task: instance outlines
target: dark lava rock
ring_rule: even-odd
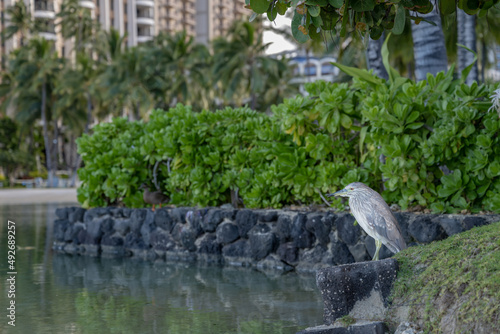
[[[237,257],[244,258],[249,257],[249,241],[246,239],[239,239],[234,242],[230,244],[226,245],[222,248],[222,252],[223,256],[228,257]]]
[[[356,262],[355,261],[355,260],[351,253],[350,253],[349,249],[345,243],[339,240],[337,241],[332,241],[331,253],[332,255],[332,260],[335,264],[339,265]]]
[[[410,219],[412,216],[412,214],[407,212],[393,212],[393,214],[398,222],[399,226],[401,227],[401,231],[404,238],[407,243],[410,239],[410,236],[408,231],[409,227]]]
[[[231,222],[224,222],[218,226],[216,230],[216,232],[217,242],[223,245],[225,245],[231,243],[237,239],[239,238],[239,230],[237,225]]]
[[[83,221],[86,223],[91,221],[99,217],[106,215],[110,213],[110,208],[93,208],[85,211]]]
[[[222,246],[222,245],[217,242],[217,238],[216,234],[212,233],[208,233],[203,236],[199,239],[198,253],[208,254],[219,255],[221,254]]]
[[[84,215],[86,211],[85,209],[79,207],[75,207],[68,215],[68,220],[69,218],[70,223],[83,222],[84,219]]]
[[[176,245],[169,233],[164,230],[160,228],[157,228],[151,232],[150,237],[150,243],[152,247],[154,250],[167,251],[174,249]]]
[[[442,216],[438,217],[437,221],[442,227],[445,231],[448,236],[449,236],[460,233],[463,231],[462,225],[458,218],[454,217],[453,218],[451,217]]]
[[[130,221],[129,219],[119,218],[115,218],[113,224],[113,229],[117,232],[124,236],[130,231]]]
[[[181,243],[184,248],[190,252],[193,252],[197,250],[196,243],[195,245],[196,237],[196,231],[193,231],[192,227],[186,226],[182,226],[181,233],[180,232]]]
[[[109,232],[109,233],[103,235],[101,242],[101,246],[109,246],[120,247],[124,245],[124,239],[119,233],[113,232]]]
[[[307,216],[304,214],[299,213],[299,214],[295,216],[292,222],[290,233],[292,240],[298,248],[310,248],[313,246],[315,239],[314,235],[306,229]]]
[[[276,234],[280,242],[283,243],[291,240],[291,231],[292,219],[289,215],[285,214],[280,214],[282,215],[279,215],[277,223],[275,229]]]
[[[319,244],[314,247],[310,249],[306,250],[300,250],[299,253],[299,262],[312,265],[323,262],[322,261],[329,249]]]
[[[150,225],[154,222],[154,214],[151,210],[147,209],[137,209],[132,212],[130,219],[130,227],[131,231],[135,232],[139,232],[140,231],[143,224]]]
[[[330,241],[329,234],[331,229],[330,220],[325,220],[325,214],[312,213],[307,216],[307,221],[305,227],[308,231],[314,234],[316,238],[322,245],[326,247]]]
[[[66,242],[72,242],[76,244],[79,244],[78,235],[82,229],[83,231],[85,227],[84,223],[78,222],[80,223],[70,224],[65,233],[65,238],[64,238]]]
[[[130,231],[126,236],[124,245],[126,249],[148,249],[150,245],[145,245],[145,244],[139,232]]]
[[[358,239],[361,234],[361,229],[359,225],[360,224],[354,225],[355,218],[351,214],[345,213],[347,214],[340,214],[336,221],[335,221],[338,234],[339,238],[348,245],[353,245],[357,243]]]
[[[255,225],[257,223],[258,217],[252,210],[239,210],[236,215],[235,220],[236,223],[239,229],[239,234],[242,238],[246,237],[248,233]]]
[[[168,232],[170,232],[174,224],[174,222],[167,209],[160,209],[155,211],[154,220],[155,225],[164,230]]]
[[[465,217],[462,223],[464,228],[464,230],[468,230],[474,227],[481,226],[488,224],[488,223],[484,218],[472,216],[467,216],[469,217]]]
[[[100,219],[96,219],[85,223],[86,229],[86,235],[84,243],[87,244],[94,245],[98,245],[100,242],[103,232],[101,228],[102,224],[104,220]]]
[[[185,224],[186,213],[191,210],[190,208],[180,207],[176,208],[175,208],[170,211],[170,215],[172,218],[174,223],[183,224]]]
[[[140,229],[140,234],[143,240],[145,245],[148,246],[150,245],[150,236],[152,231],[156,229],[156,225],[154,223],[152,219],[148,220],[146,220],[147,222],[143,223]]]
[[[255,260],[260,260],[264,258],[276,249],[278,241],[274,233],[272,232],[270,227],[263,223],[260,223],[250,230],[248,234],[249,238],[250,250],[250,256]]]
[[[59,241],[61,242],[65,240],[65,233],[68,228],[70,224],[68,220],[66,219],[58,219],[54,221],[54,231],[53,233],[55,241]]]
[[[102,220],[101,229],[104,234],[107,233],[108,233],[114,230],[114,220],[111,218],[107,218]]]
[[[284,243],[279,246],[276,252],[280,259],[282,261],[286,263],[291,265],[295,265],[298,261],[298,255],[299,251],[295,244],[292,242],[286,242],[288,243]]]
[[[435,223],[431,220],[430,216],[425,215],[421,215],[416,218],[409,226],[409,232],[411,236],[421,243],[428,243],[436,240],[440,240],[446,237],[446,234],[444,230],[440,225]]]
[[[230,220],[234,219],[235,210],[226,210],[217,208],[209,210],[207,214],[203,218],[201,225],[202,229],[206,232],[214,232],[219,224],[223,222],[224,219],[228,219]]]
[[[261,212],[259,213],[258,220],[262,222],[274,222],[278,220],[278,212],[276,211],[269,211],[265,210],[267,211]]]
[[[324,325],[332,325],[337,319],[350,313],[356,303],[367,298],[373,293],[379,293],[382,299],[384,305],[379,305],[382,307],[387,306],[392,287],[397,275],[398,265],[396,259],[387,259],[385,260],[364,262],[320,269],[317,271],[316,278],[317,284],[322,294],[324,302]]]
[[[202,234],[203,234],[203,230],[202,225],[204,217],[207,213],[207,210],[203,209],[204,210],[188,211],[186,214],[186,220],[187,224],[191,227],[192,231],[194,231],[195,235],[196,238]]]
[[[56,216],[60,219],[63,220],[69,219],[68,218],[68,212],[70,208],[65,207],[63,208],[57,208],[55,211]]]

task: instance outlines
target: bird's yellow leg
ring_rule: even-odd
[[[372,260],[372,261],[376,261],[379,260],[379,252],[382,245],[382,242],[378,240],[375,240],[376,246],[376,251]]]

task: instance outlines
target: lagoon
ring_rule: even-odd
[[[183,263],[147,262],[129,258],[99,258],[58,254],[52,251],[52,234],[56,208],[72,205],[67,203],[39,203],[41,204],[0,205],[0,333],[294,333],[304,328],[322,323],[323,303],[312,274],[262,272],[248,268],[213,266]],[[16,229],[15,286],[15,298],[9,298],[7,243],[8,220],[15,222]],[[11,300],[15,300],[15,328],[8,324],[8,307]]]

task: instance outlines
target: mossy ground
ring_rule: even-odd
[[[453,332],[462,333],[468,333],[480,329],[496,328],[500,322],[500,221],[483,227],[478,227],[463,233],[455,235],[445,240],[418,247],[411,247],[395,256],[400,264],[400,269],[394,288],[392,297],[393,305],[408,305],[410,309],[410,321],[417,323],[427,332],[437,333],[442,332],[449,332],[449,325],[454,328]]]

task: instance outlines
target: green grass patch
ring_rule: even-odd
[[[412,247],[395,255],[401,267],[392,294],[393,306],[404,305],[410,305],[410,320],[422,326],[425,332],[442,332],[444,324],[452,323],[456,328],[455,332],[469,332],[478,326],[482,328],[495,328],[498,324],[500,312],[500,222],[475,228],[463,233],[455,235],[445,240],[418,247]]]

